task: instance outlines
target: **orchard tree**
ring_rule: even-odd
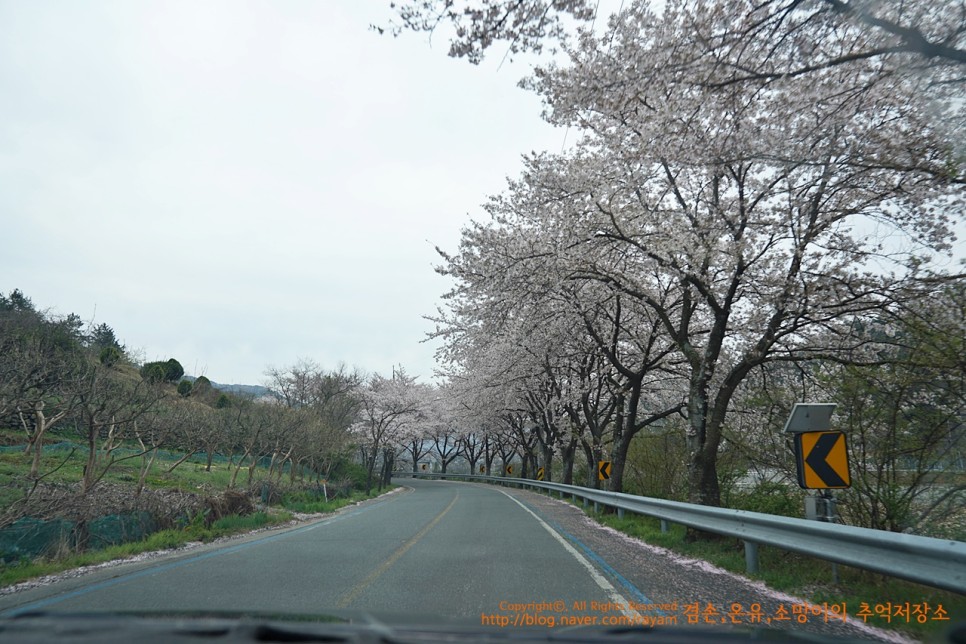
[[[141,451],[128,456],[118,456],[116,451],[125,440],[136,440],[144,437],[138,430],[138,423],[150,423],[153,415],[157,413],[159,405],[166,395],[164,390],[158,383],[143,379],[132,373],[123,372],[96,363],[78,385],[77,394],[78,428],[87,448],[87,458],[83,469],[82,489],[85,494],[91,491],[113,466],[122,461],[142,456],[156,447],[151,441],[144,443]]]
[[[269,379],[266,383],[277,403],[292,412],[292,418],[300,419],[293,428],[284,457],[289,463],[291,476],[294,480],[296,469],[308,464],[322,468],[317,474],[327,474],[338,456],[342,454],[349,439],[349,428],[357,419],[360,407],[360,389],[363,379],[359,371],[349,371],[343,364],[328,372],[313,361],[303,359],[288,368],[271,368],[266,373]]]
[[[33,480],[39,476],[44,437],[49,430],[72,413],[77,402],[78,386],[88,375],[93,366],[83,346],[74,317],[56,318],[36,310],[28,297],[15,290],[8,296],[0,295],[0,399],[0,418],[19,425],[25,433],[26,453],[32,454],[29,476]]]

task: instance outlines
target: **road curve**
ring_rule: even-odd
[[[349,611],[369,612],[388,622],[454,622],[486,627],[600,625],[631,623],[688,625],[698,604],[701,623],[802,629],[834,636],[886,639],[886,633],[812,613],[807,620],[765,621],[795,601],[731,575],[669,556],[596,525],[572,506],[533,493],[478,484],[401,479],[405,489],[297,528],[265,532],[148,561],[123,565],[0,597],[0,615],[8,616],[29,611],[214,611],[315,614]],[[744,616],[728,615],[734,605],[743,606]],[[755,603],[762,611],[756,620],[748,615]],[[719,611],[708,619],[708,604]]]

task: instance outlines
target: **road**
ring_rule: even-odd
[[[478,484],[402,479],[403,489],[300,527],[262,533],[98,571],[0,597],[0,615],[7,616],[27,611],[246,611],[315,614],[344,610],[370,612],[390,622],[450,621],[492,628],[517,625],[563,626],[616,624],[620,619],[652,624],[726,623],[803,629],[828,635],[880,639],[883,633],[824,615],[810,614],[802,624],[793,607],[797,600],[768,592],[763,587],[695,562],[683,561],[598,526],[573,506],[534,493]],[[789,621],[777,621],[782,607],[789,612]]]

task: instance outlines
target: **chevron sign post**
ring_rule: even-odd
[[[832,403],[796,403],[783,430],[792,434],[797,467],[797,483],[804,489],[816,489],[823,490],[850,488],[850,477],[846,436],[842,431],[831,431],[831,417],[836,405]]]
[[[798,484],[804,489],[841,489],[850,487],[850,478],[846,437],[844,432],[836,431],[826,432],[804,432],[795,434],[795,451],[798,468]]]

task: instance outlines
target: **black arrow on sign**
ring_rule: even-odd
[[[605,461],[601,463],[599,469],[599,476],[601,480],[609,480],[610,476],[611,464],[610,462]]]
[[[820,436],[805,460],[806,463],[824,483],[827,487],[845,487],[846,483],[832,467],[827,463],[826,459],[832,450],[842,434],[838,433],[830,433]]]

